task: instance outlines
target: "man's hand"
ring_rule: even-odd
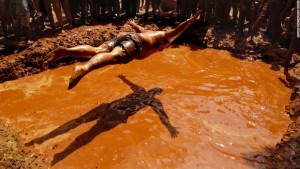
[[[136,33],[140,33],[144,31],[144,28],[140,26],[136,23],[134,19],[130,19],[126,22],[127,24],[128,25],[129,25],[134,29]]]
[[[192,24],[196,22],[196,21],[200,19],[201,10],[198,10],[194,16],[193,16],[189,19],[187,20]]]
[[[118,75],[117,77],[121,78],[122,79],[126,77],[123,75]]]
[[[169,126],[168,125],[168,129],[170,133],[172,138],[178,137],[176,136],[180,133],[176,130],[179,129],[177,127]]]
[[[129,19],[127,22],[127,24],[133,26],[131,25],[136,25],[136,23],[134,19]]]

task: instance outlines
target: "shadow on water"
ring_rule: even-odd
[[[65,150],[59,153],[55,154],[51,165],[54,165],[59,162],[78,149],[92,141],[96,136],[117,126],[122,123],[126,123],[129,116],[133,115],[141,109],[147,106],[149,106],[159,115],[160,119],[165,126],[169,131],[172,138],[176,137],[178,133],[175,127],[171,125],[171,124],[160,100],[154,97],[164,91],[160,88],[154,88],[147,91],[143,88],[131,82],[123,76],[119,75],[118,77],[125,83],[130,86],[133,91],[134,92],[120,99],[114,101],[110,103],[102,103],[102,104],[83,115],[66,123],[47,134],[41,137],[35,139],[25,144],[27,146],[35,144],[41,144],[49,139],[50,139],[67,132],[77,127],[82,124],[98,119],[97,123],[87,132],[82,134],[75,139]]]

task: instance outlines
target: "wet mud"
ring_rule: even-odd
[[[202,166],[221,167],[214,163],[216,158],[226,167],[239,166],[244,168],[251,167],[271,167],[299,166],[299,158],[295,152],[299,151],[299,93],[297,89],[298,76],[297,65],[285,71],[284,77],[280,65],[284,63],[283,54],[287,49],[273,49],[267,39],[254,39],[257,44],[246,44],[243,36],[234,33],[231,28],[220,29],[197,24],[178,38],[174,45],[162,53],[157,53],[141,62],[135,61],[126,65],[115,65],[92,72],[91,77],[87,77],[74,91],[68,92],[66,89],[72,66],[66,66],[81,60],[67,58],[50,65],[44,64],[46,54],[58,46],[70,47],[82,44],[96,46],[116,35],[119,31],[131,31],[129,27],[123,27],[123,23],[108,23],[101,25],[75,28],[54,36],[47,36],[31,43],[28,49],[8,55],[1,55],[0,68],[1,92],[1,99],[5,108],[1,108],[1,119],[11,126],[21,138],[20,143],[28,145],[24,148],[29,156],[33,151],[40,159],[41,164],[52,165],[57,168],[64,166],[77,167],[113,167],[118,168],[122,166],[135,167],[148,165],[149,168],[154,166],[185,167],[195,167]],[[127,79],[147,90],[154,88],[163,88],[162,94],[156,97],[161,103],[172,125],[179,128],[179,134],[174,140],[161,122],[158,115],[149,107],[142,109],[124,121],[106,120],[108,126],[113,125],[104,129],[102,123],[106,117],[100,118],[97,113],[101,113],[104,105],[112,103],[132,93],[128,85],[124,84],[117,76],[121,74],[125,75]],[[203,79],[202,73],[206,71],[205,67],[227,74],[225,82],[231,90],[237,87],[238,91],[231,91],[220,84],[214,84],[220,81],[220,75],[203,78],[208,81],[199,83],[198,79]],[[184,54],[180,58],[177,53],[188,53],[188,51],[195,52],[205,56],[213,54],[219,56],[214,58],[201,58],[195,63],[194,59]],[[158,25],[145,22],[147,29],[157,30],[170,29],[169,25]],[[263,60],[271,66],[240,60],[233,60],[229,55],[241,59],[252,60]],[[236,77],[232,74],[250,70],[251,77]],[[208,51],[201,53],[203,47],[225,49],[231,52],[217,51]],[[216,94],[224,91],[234,96],[230,98]],[[188,72],[177,70],[183,63],[187,66]],[[271,76],[270,85],[258,83]],[[160,68],[169,65],[168,70],[158,68],[153,63],[162,62]],[[233,65],[245,65],[234,70],[226,70]],[[255,75],[262,78],[246,82],[246,80]],[[250,95],[254,95],[252,99],[239,101],[239,97],[246,98]],[[257,65],[252,68],[248,64],[259,64],[260,72],[256,72]],[[213,63],[206,65],[200,65],[205,60]],[[254,146],[245,148],[251,142]],[[193,45],[182,46],[186,42]],[[293,92],[283,85],[293,88]],[[269,107],[272,103],[279,107]],[[27,76],[15,81],[5,82]],[[142,67],[150,70],[138,70]],[[260,105],[261,101],[268,106]],[[199,106],[198,100],[203,99]],[[277,78],[283,79],[283,84]],[[274,82],[278,88],[273,88]],[[251,104],[242,109],[247,103]],[[164,59],[157,59],[162,55]],[[213,62],[220,59],[220,63]],[[254,112],[248,112],[254,108]],[[286,114],[291,115],[289,119]]]

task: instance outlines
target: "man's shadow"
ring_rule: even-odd
[[[88,131],[84,133],[79,136],[63,151],[54,155],[53,161],[51,163],[52,166],[59,162],[78,149],[92,141],[96,136],[117,126],[122,123],[126,123],[129,116],[133,115],[141,109],[149,105],[159,116],[161,121],[169,131],[172,138],[176,137],[178,133],[175,127],[171,125],[167,115],[165,112],[161,101],[153,96],[160,94],[163,90],[160,88],[154,88],[147,91],[143,88],[131,82],[123,76],[119,75],[118,77],[125,83],[130,86],[130,87],[134,92],[120,99],[114,101],[110,103],[102,103],[102,104],[83,115],[66,123],[47,134],[41,137],[34,139],[24,145],[29,146],[35,144],[41,144],[47,140],[67,132],[73,129],[82,124],[98,119],[97,123]]]

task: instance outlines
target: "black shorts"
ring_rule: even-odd
[[[115,46],[120,46],[126,54],[126,56],[121,58],[117,58],[117,59],[121,59],[122,63],[126,63],[133,59],[135,55],[138,55],[142,49],[143,48],[142,43],[143,45],[143,39],[138,35],[140,34],[129,32],[125,32],[127,33],[119,33],[117,36],[110,40],[104,43],[109,49],[111,52]]]

